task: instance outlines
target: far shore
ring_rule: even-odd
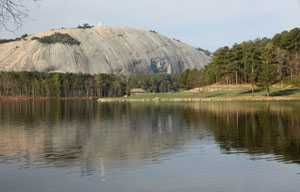
[[[144,96],[140,95],[139,98],[135,97],[111,97],[107,98],[85,97],[27,97],[23,96],[21,97],[17,96],[13,96],[5,97],[0,96],[0,101],[36,101],[59,100],[65,100],[69,101],[76,100],[96,100],[100,103],[130,103],[137,102],[135,103],[142,102],[155,102],[153,103],[162,102],[219,102],[242,101],[300,101],[300,96],[268,96],[270,97],[264,96],[252,96],[230,97],[214,97],[210,98],[192,97],[176,97],[176,95],[174,92],[174,97],[165,98],[158,95],[155,97],[150,97],[145,94]]]
[[[243,97],[226,97],[206,98],[193,98],[189,97],[185,98],[175,98],[177,97],[171,98],[162,98],[158,97],[152,98],[103,98],[98,99],[99,104],[100,103],[115,103],[136,102],[220,102],[241,101],[290,101],[300,101],[300,97],[279,96],[279,97],[256,96],[250,97],[252,96],[247,96]]]
[[[272,86],[270,96],[266,96],[265,90],[256,88],[253,92],[250,85],[210,85],[210,86],[198,88],[186,91],[182,91],[169,93],[146,93],[129,96],[119,97],[108,97],[104,98],[92,97],[61,97],[19,96],[0,96],[0,102],[13,101],[11,102],[26,101],[33,101],[56,100],[96,100],[100,103],[114,103],[147,102],[151,102],[155,103],[164,102],[218,102],[251,101],[273,102],[274,101],[300,101],[300,87],[284,86],[285,87]]]
[[[31,96],[0,96],[0,102],[3,101],[21,101],[38,100],[40,101],[45,100],[95,100],[99,98],[95,97],[51,97]]]
[[[194,89],[187,91],[178,92],[170,93],[148,93],[131,96],[127,97],[111,98],[102,98],[98,99],[99,103],[127,102],[217,102],[222,101],[226,102],[235,101],[300,101],[300,88],[288,86],[288,85],[283,87],[276,85],[271,88],[270,96],[266,96],[265,90],[257,88],[252,92],[251,85],[213,85]]]

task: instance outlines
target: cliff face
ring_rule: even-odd
[[[210,57],[203,52],[196,49],[182,42],[165,37],[153,31],[146,31],[128,28],[95,27],[86,29],[69,29],[53,30],[48,32],[31,35],[16,41],[0,44],[0,70],[5,71],[25,71],[58,72],[87,73],[93,74],[98,73],[146,74],[157,73],[180,73],[187,69],[197,68],[201,68],[210,61]],[[60,42],[56,42],[51,39],[55,34],[62,34],[67,35],[73,39],[76,43]],[[44,39],[51,41],[40,41]]]

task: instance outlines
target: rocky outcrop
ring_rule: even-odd
[[[11,42],[0,43],[0,70],[5,71],[29,71],[87,73],[91,74],[100,73],[144,74],[159,73],[180,73],[187,69],[197,68],[201,68],[210,61],[210,57],[204,52],[177,40],[167,38],[154,31],[149,31],[127,28],[116,28],[104,26],[82,29],[62,29],[26,36]]]

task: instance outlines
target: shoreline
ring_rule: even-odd
[[[99,98],[97,101],[100,103],[118,103],[147,102],[152,102],[156,103],[161,102],[217,102],[246,101],[244,102],[251,101],[271,102],[288,101],[300,101],[300,97],[279,96],[274,97],[262,96],[245,96],[243,97],[224,97],[204,98],[194,98],[190,97],[182,98],[175,98],[177,97],[171,98],[162,98],[158,97],[150,98]]]
[[[37,100],[35,101],[52,100],[96,100],[99,98],[97,97],[43,97],[37,96],[39,97],[25,96],[0,96],[0,101],[30,101]]]
[[[149,95],[142,95],[138,97],[114,97],[116,98],[111,97],[107,98],[91,97],[38,97],[16,96],[0,96],[0,102],[7,101],[12,101],[16,102],[21,101],[36,101],[59,100],[63,101],[82,100],[94,100],[100,103],[140,103],[144,102],[153,103],[157,103],[170,102],[168,103],[177,102],[231,102],[235,102],[235,101],[239,102],[243,101],[248,102],[254,101],[261,102],[269,102],[292,101],[300,101],[300,96],[238,96],[204,97],[198,97],[184,96],[179,97],[178,98],[176,94],[172,95],[172,94],[167,97],[162,97],[158,95],[153,95],[150,98]]]

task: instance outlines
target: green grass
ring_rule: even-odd
[[[257,96],[255,97],[262,96],[266,96],[266,91],[261,89],[259,89],[255,90],[253,94],[251,90],[245,89],[240,89],[238,90],[228,90],[208,91],[204,91],[196,93],[185,92],[165,93],[148,93],[141,95],[131,96],[128,98],[135,99],[152,99],[157,97],[160,98],[212,98],[233,97],[238,97]],[[271,96],[274,97],[285,96],[296,97],[300,97],[300,88],[285,88],[287,89],[272,88],[271,91]]]

